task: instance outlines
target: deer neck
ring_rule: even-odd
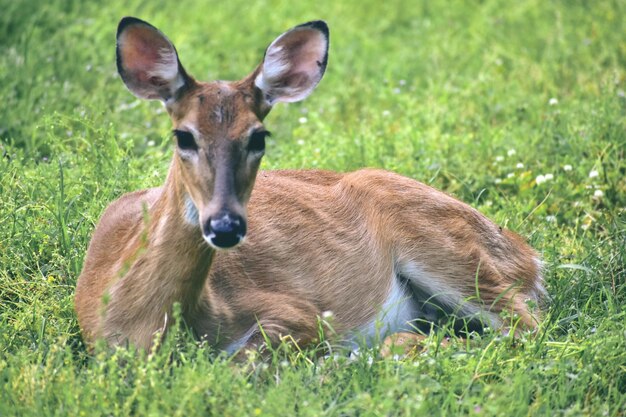
[[[206,297],[202,297],[205,285],[215,252],[203,238],[200,227],[190,223],[188,198],[180,178],[179,178],[175,160],[170,167],[169,173],[160,195],[145,213],[143,222],[137,230],[134,242],[129,243],[135,248],[133,257],[125,261],[127,268],[121,267],[120,279],[110,287],[110,301],[107,306],[107,315],[103,329],[106,338],[115,343],[127,340],[136,345],[149,348],[155,332],[165,332],[172,322],[172,308],[175,303],[180,303],[184,320],[192,324],[201,310],[206,309]]]
[[[215,251],[203,238],[198,221],[197,211],[186,192],[177,168],[177,161],[173,160],[162,193],[148,213],[148,219],[147,254],[150,260],[151,267],[150,276],[156,278],[155,285],[166,291],[173,302],[181,302],[184,311],[193,308],[197,303],[207,278],[212,262]]]

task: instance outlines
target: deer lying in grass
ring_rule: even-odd
[[[422,183],[386,171],[370,169],[349,173],[309,170],[258,172],[268,133],[261,123],[275,103],[299,101],[307,97],[321,80],[327,64],[329,33],[324,21],[311,21],[285,32],[268,46],[262,63],[248,76],[237,82],[198,82],[183,69],[173,44],[159,30],[138,18],[122,18],[117,31],[117,62],[119,74],[130,91],[140,98],[162,100],[173,122],[176,148],[164,186],[126,194],[108,207],[94,233],[76,291],[76,309],[84,337],[89,344],[102,337],[111,345],[127,343],[149,350],[155,333],[168,330],[173,303],[181,303],[183,319],[197,336],[228,352],[257,346],[265,340],[275,345],[287,334],[303,345],[314,341],[318,335],[318,318],[325,310],[334,312],[334,329],[344,340],[367,339],[412,330],[416,323],[437,321],[441,312],[482,320],[493,327],[511,327],[501,319],[500,312],[511,312],[521,326],[532,329],[537,323],[526,301],[539,299],[543,290],[538,256],[518,235],[497,226],[473,208]]]

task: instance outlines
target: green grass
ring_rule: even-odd
[[[385,416],[389,415],[622,416],[626,414],[626,35],[625,1],[380,1],[227,1],[18,1],[0,0],[0,295],[0,416],[199,415],[227,416],[278,415]],[[491,334],[402,360],[380,359],[374,350],[350,361],[344,356],[317,359],[309,352],[293,352],[257,366],[235,364],[180,332],[167,339],[158,353],[148,356],[121,349],[89,355],[82,344],[73,307],[74,287],[93,228],[106,204],[128,191],[162,183],[172,151],[168,120],[159,103],[138,102],[123,86],[114,69],[114,33],[122,15],[135,15],[151,22],[171,36],[187,69],[201,80],[241,78],[258,63],[267,44],[290,26],[312,19],[326,19],[332,31],[328,72],[314,95],[302,103],[277,106],[266,122],[273,132],[263,168],[323,168],[345,171],[365,166],[384,167],[439,187],[476,207],[491,218],[527,237],[546,259],[546,283],[551,299],[538,336],[517,339]]]

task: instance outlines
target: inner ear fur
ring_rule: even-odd
[[[302,100],[308,96],[318,84],[324,75],[328,60],[329,38],[329,30],[325,22],[319,20],[306,23],[295,27],[276,38],[266,49],[265,56],[255,80],[255,86],[262,91],[267,104],[272,105],[276,102],[293,102]]]
[[[179,60],[176,49],[171,41],[160,31],[149,23],[133,17],[125,17],[119,23],[117,33],[117,44],[116,51],[118,72],[128,89],[138,97],[146,99],[158,99],[167,101],[175,97],[184,87],[189,85],[192,80],[187,74]]]

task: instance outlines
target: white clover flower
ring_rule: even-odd
[[[516,154],[516,150],[514,149],[510,149],[507,151],[507,155],[510,156],[512,156]]]
[[[332,311],[328,310],[322,312],[322,318],[327,320],[328,319],[334,317],[334,313]]]
[[[599,189],[597,190],[595,190],[594,195],[595,198],[602,198],[604,195],[603,191]]]
[[[572,165],[567,164],[563,166],[563,170],[566,171],[571,171],[573,167],[572,166]]]
[[[552,173],[547,173],[546,175],[545,173],[545,177],[544,175],[546,181],[550,181],[554,179],[554,177]]]
[[[550,106],[554,106],[558,104],[558,99],[553,97],[554,98],[550,98],[548,103]]]
[[[501,162],[504,161],[504,157],[500,155],[499,155],[495,157],[495,161],[497,162]]]
[[[507,176],[507,178],[511,178],[514,177],[515,174],[513,173],[508,173]]]
[[[524,168],[524,164],[520,162],[521,163],[517,163],[516,168],[518,169],[522,169]]]
[[[305,117],[301,117],[298,119],[299,123],[303,124],[307,123],[308,119]]]
[[[147,142],[147,146],[151,147],[155,145],[155,141],[154,140],[150,140]]]
[[[399,80],[399,85],[404,86],[406,84],[406,80],[402,79]]]
[[[498,178],[497,177],[494,181],[495,184],[500,184],[502,181],[502,179]]]
[[[599,176],[599,172],[597,170],[593,170],[589,172],[589,178],[594,178]]]
[[[547,215],[546,217],[546,221],[552,223],[556,222],[556,216],[552,215]]]
[[[389,110],[385,110],[382,112],[382,116],[384,117],[388,117],[391,114]]]
[[[539,185],[545,182],[546,180],[545,176],[540,174],[535,179],[537,185]]]
[[[305,143],[306,142],[302,139],[298,139],[297,142],[298,145],[303,146]]]

